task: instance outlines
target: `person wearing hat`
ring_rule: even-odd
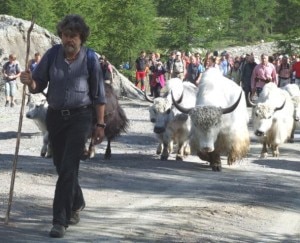
[[[279,87],[283,87],[288,84],[289,84],[291,80],[290,77],[290,65],[288,61],[288,55],[283,55],[281,63],[278,69],[278,75],[279,83]]]
[[[181,52],[177,51],[176,54],[175,59],[172,65],[171,66],[171,78],[180,78],[182,80],[184,79],[186,72],[186,66],[185,62],[181,57]]]

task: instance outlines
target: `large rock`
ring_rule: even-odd
[[[31,22],[10,16],[6,15],[0,15],[0,41],[1,45],[0,52],[0,66],[1,70],[6,61],[7,63],[9,54],[14,53],[17,55],[17,59],[19,63],[22,70],[24,70],[25,66],[27,31],[30,26]],[[35,24],[30,37],[31,44],[30,53],[30,58],[33,58],[35,52],[39,52],[42,54],[53,45],[60,43],[60,38],[51,33],[45,29]],[[128,79],[118,72],[117,68],[113,68],[114,70],[114,81],[113,85],[117,94],[120,96],[123,95],[135,99],[144,99],[143,93],[134,86]],[[2,73],[1,71],[0,83],[0,99],[3,100],[4,98],[4,89],[3,84]],[[19,93],[16,98],[19,99],[21,98],[21,93],[22,89],[19,87]],[[22,83],[17,86],[21,87]]]

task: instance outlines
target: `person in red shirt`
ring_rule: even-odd
[[[297,84],[300,88],[300,60],[296,61],[292,66],[292,70],[291,71],[292,73],[295,72],[295,84]]]

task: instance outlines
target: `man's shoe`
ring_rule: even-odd
[[[14,107],[15,105],[16,104],[12,102],[11,105],[11,107]]]
[[[63,238],[66,230],[65,227],[65,226],[57,224],[54,224],[51,230],[50,229],[50,234],[49,232],[50,237],[57,238]]]
[[[5,107],[8,107],[9,105],[9,101],[7,101],[6,100]]]

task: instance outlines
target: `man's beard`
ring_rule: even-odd
[[[69,44],[65,44],[63,45],[64,47],[65,53],[71,55],[73,55],[77,53],[79,49],[75,46]]]

